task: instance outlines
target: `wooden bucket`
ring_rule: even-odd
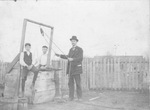
[[[0,110],[17,110],[18,104],[18,99],[16,98],[1,98],[0,101]]]
[[[16,110],[28,110],[28,99],[26,98],[21,98],[19,99],[18,100],[18,109]]]
[[[42,103],[50,101],[52,101],[55,95],[55,91],[54,76],[54,72],[52,71],[48,72],[44,71],[40,71],[42,72],[39,72],[38,77],[35,83],[35,87],[34,90],[30,90],[32,89],[30,88],[32,83],[33,77],[33,73],[29,73],[29,75],[28,75],[25,87],[25,96],[27,96],[29,100],[29,103],[34,103],[34,104],[38,103]]]

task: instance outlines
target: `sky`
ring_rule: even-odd
[[[82,47],[84,52],[84,56],[89,57],[108,55],[127,56],[138,55],[146,57],[149,52],[149,25],[149,12],[149,0],[111,0],[89,1],[45,1],[39,0],[39,2],[23,0],[19,2],[11,2],[9,1],[5,2],[1,1],[0,4],[0,60],[7,61],[12,61],[15,56],[19,53],[22,33],[23,22],[24,18],[25,18],[40,22],[54,27],[53,42],[62,50],[60,51],[55,45],[51,46],[56,53],[64,54],[62,53],[68,54],[69,49],[71,48],[71,44],[69,39],[75,34],[79,40],[78,46]],[[25,42],[30,42],[32,45],[32,51],[36,58],[41,54],[41,46],[47,44],[43,37],[40,33],[40,28],[42,28],[49,38],[51,30],[31,23],[27,23],[26,38]],[[55,59],[54,53],[52,50],[52,58]]]

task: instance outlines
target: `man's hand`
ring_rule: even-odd
[[[68,58],[69,61],[73,61],[73,58]]]
[[[59,57],[60,57],[60,54],[55,53],[56,56]]]
[[[25,63],[24,67],[28,67],[27,63],[26,65]]]
[[[27,67],[29,71],[30,70],[31,70],[33,66],[34,65],[31,65]]]

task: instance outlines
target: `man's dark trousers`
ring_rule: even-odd
[[[82,93],[81,82],[81,78],[80,74],[76,74],[74,75],[70,75],[69,80],[68,87],[69,85],[69,97],[72,101],[74,98],[74,87],[75,89],[74,84],[74,80],[76,83],[76,89],[77,97],[78,99],[82,98]]]

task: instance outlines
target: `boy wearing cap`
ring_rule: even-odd
[[[22,69],[22,96],[24,96],[25,81],[27,80],[27,76],[30,71],[34,73],[34,76],[32,82],[32,86],[30,87],[34,87],[36,79],[37,79],[38,73],[39,72],[37,68],[33,65],[33,61],[32,54],[30,51],[31,47],[31,44],[30,43],[26,43],[25,46],[25,51],[20,54],[20,63],[23,68]]]
[[[48,53],[47,55],[48,47],[44,45],[43,47],[42,45],[42,54],[37,60],[35,66],[38,66],[40,70],[41,69],[46,69],[47,65],[47,57]]]
[[[76,87],[77,97],[79,101],[81,101],[82,95],[81,80],[80,74],[82,74],[82,65],[83,55],[83,51],[81,47],[77,46],[77,44],[78,40],[76,36],[72,36],[72,38],[70,40],[72,44],[72,48],[69,50],[69,54],[67,55],[56,54],[56,56],[61,57],[59,58],[67,59],[68,61],[67,69],[67,73],[69,76],[69,80],[68,84],[69,88],[69,99],[70,101],[74,100],[74,80],[76,83]]]

